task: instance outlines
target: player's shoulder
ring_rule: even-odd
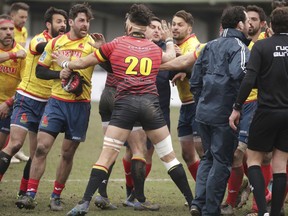
[[[24,50],[26,52],[25,48],[19,43],[17,43],[16,40],[13,46],[13,50],[19,51],[20,50]]]

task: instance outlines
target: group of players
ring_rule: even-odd
[[[193,196],[183,167],[175,156],[169,131],[170,80],[176,84],[182,104],[178,124],[178,135],[182,150],[182,156],[194,180],[202,173],[197,173],[199,161],[204,155],[195,119],[196,104],[190,89],[189,79],[192,72],[172,72],[191,68],[204,46],[192,32],[194,20],[191,14],[183,10],[179,11],[173,16],[171,29],[167,22],[161,22],[145,5],[133,5],[127,13],[125,27],[126,35],[106,44],[102,34],[89,34],[89,25],[93,15],[89,6],[85,4],[76,4],[69,10],[69,15],[61,9],[49,8],[46,12],[44,18],[46,29],[31,40],[27,56],[25,50],[15,42],[13,37],[14,23],[11,17],[4,15],[0,16],[1,46],[0,60],[1,64],[1,78],[6,81],[1,94],[1,133],[10,134],[9,144],[0,152],[0,180],[8,168],[12,157],[22,146],[28,131],[30,140],[30,157],[25,167],[16,204],[19,208],[33,209],[36,205],[35,198],[40,180],[45,170],[46,158],[58,134],[64,131],[65,135],[62,146],[60,162],[56,172],[56,178],[50,201],[50,208],[56,211],[63,210],[60,197],[72,168],[73,157],[80,142],[84,142],[90,116],[91,81],[94,65],[99,64],[109,72],[99,106],[104,134],[103,151],[91,171],[91,175],[83,199],[66,215],[85,215],[88,211],[89,204],[97,188],[99,193],[95,199],[95,204],[102,209],[117,209],[108,198],[106,187],[114,163],[122,146],[127,145],[123,163],[126,177],[127,199],[123,204],[127,206],[133,206],[135,210],[158,210],[159,206],[148,201],[144,194],[144,182],[151,169],[151,157],[154,149],[166,168],[171,178],[184,196],[193,215],[200,215],[201,210],[192,205]],[[237,196],[242,183],[244,168],[243,161],[247,145],[249,126],[257,104],[256,100],[257,94],[253,90],[243,108],[238,147],[234,154],[232,170],[228,183],[228,197],[224,204],[215,206],[216,215],[220,214],[227,215],[233,215],[233,208],[243,205],[243,201],[237,204]],[[262,37],[267,37],[270,32],[261,32],[266,26],[266,17],[264,11],[256,6],[248,6],[246,10],[249,17],[246,32],[254,43]],[[65,91],[62,87],[61,80],[68,79],[74,70],[80,73],[85,81],[82,94],[78,95]],[[266,189],[272,177],[269,155],[267,155],[267,162],[262,165]],[[267,188],[266,193],[267,202],[271,200],[271,193]],[[252,216],[259,211],[254,201]],[[70,30],[65,34],[68,17]],[[157,75],[160,64],[166,62],[161,67],[161,72]],[[20,7],[19,12],[28,11]],[[224,28],[220,34],[226,33]]]

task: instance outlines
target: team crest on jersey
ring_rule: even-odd
[[[84,47],[83,43],[80,43],[78,47],[82,49],[84,48]]]
[[[44,61],[45,57],[46,59],[47,52],[45,50],[41,55],[39,59],[39,61]]]
[[[23,123],[27,123],[28,120],[27,115],[26,113],[23,113],[20,119],[20,122]]]
[[[45,114],[45,117],[44,115],[41,122],[41,126],[46,127],[48,126],[48,118]]]
[[[37,38],[37,42],[39,43],[40,42],[44,42],[45,41],[44,38]]]

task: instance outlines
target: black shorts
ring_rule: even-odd
[[[115,95],[116,93],[116,88],[107,86],[105,86],[104,90],[103,90],[100,98],[99,107],[99,113],[101,117],[101,121],[104,122],[109,122],[111,118],[114,106]]]
[[[166,125],[166,123],[164,119],[163,114],[160,108],[158,96],[150,94],[143,95],[128,95],[115,101],[114,108],[111,119],[110,125],[116,126],[125,129],[132,130],[132,129],[136,122],[140,122],[144,130],[154,130],[162,127]]]
[[[288,152],[288,110],[286,109],[277,110],[257,109],[255,113],[254,117],[250,126],[248,144],[248,148],[255,151],[268,152],[272,152],[274,147],[284,152]]]

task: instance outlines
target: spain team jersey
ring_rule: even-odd
[[[116,99],[117,99],[125,95],[134,94],[140,95],[145,94],[153,94],[158,95],[156,84],[156,79],[162,59],[162,50],[154,43],[144,38],[135,37],[131,36],[123,36],[115,39],[111,42],[103,45],[94,53],[98,61],[102,62],[109,60],[111,64],[113,72],[117,82],[117,88]]]
[[[14,96],[17,87],[23,76],[25,69],[25,59],[10,59],[6,61],[1,63],[0,64],[0,104],[13,96]],[[9,52],[16,52],[20,50],[25,50],[22,46],[15,42],[14,43],[13,47],[11,50],[5,51],[0,49],[0,53]]]
[[[257,100],[258,90],[254,88],[254,90],[253,88],[246,101],[247,102],[249,102]],[[266,32],[261,32],[260,35],[259,35],[257,40],[261,40],[267,38],[267,36]],[[250,50],[251,50],[254,44],[255,43],[251,41],[248,47],[249,49]]]
[[[53,80],[48,80],[38,79],[36,76],[36,67],[41,54],[37,52],[36,47],[39,43],[47,42],[51,40],[52,38],[48,33],[47,31],[43,31],[42,33],[35,36],[31,41],[29,45],[29,48],[28,53],[26,59],[26,67],[24,75],[21,82],[18,87],[17,91],[25,93],[25,96],[29,97],[30,96],[37,100],[38,98],[42,101],[45,100],[47,101],[51,94],[51,89],[53,82]]]
[[[191,92],[190,93],[189,77],[190,76],[186,77],[185,77],[183,81],[179,80],[176,81],[176,84],[178,91],[179,96],[182,103],[185,103],[193,101],[193,96]],[[195,34],[193,34],[180,44],[177,44],[181,50],[181,54],[184,55],[188,53],[189,52],[193,52],[197,49],[196,48],[200,43]]]
[[[198,45],[195,50],[194,53],[195,60],[198,59],[199,56],[201,52],[206,45],[206,43],[202,43]]]
[[[68,33],[67,33],[51,40],[47,44],[44,51],[39,59],[38,64],[39,64],[52,70],[61,72],[62,68],[52,61],[53,60],[51,55],[53,51],[59,51],[66,56],[70,56],[70,60],[72,61],[79,58],[84,57],[94,52],[96,49],[89,44],[89,42],[93,43],[94,41],[90,35],[88,35],[83,38],[75,40],[71,40]],[[67,92],[62,88],[60,79],[53,80],[52,90],[51,97],[61,100],[71,102],[75,102],[80,101],[87,102],[91,100],[91,80],[94,68],[93,66],[83,69],[77,70],[84,79],[87,84],[83,84],[83,92],[80,96],[76,97],[76,95],[72,93]]]
[[[267,32],[261,32],[259,36],[258,35],[258,40],[261,40],[269,37],[268,36],[266,33]]]
[[[14,37],[15,41],[23,46],[26,44],[27,39],[28,35],[26,27],[24,27],[20,29],[19,29],[15,27],[14,30]]]

